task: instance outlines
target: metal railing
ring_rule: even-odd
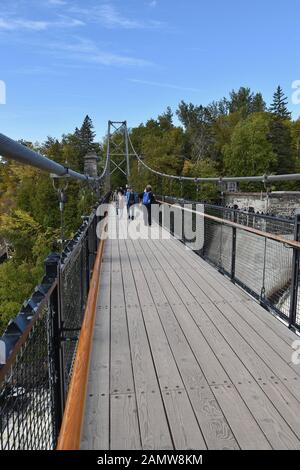
[[[16,318],[10,322],[0,342],[0,427],[0,450],[15,450],[54,449],[56,446],[65,406],[79,336],[83,320],[91,276],[95,260],[95,256],[99,242],[96,232],[97,223],[100,219],[94,210],[90,217],[86,218],[74,238],[70,241],[61,255],[54,253],[50,254],[45,262],[46,272],[41,284],[36,289],[31,298],[25,303]],[[108,203],[110,192],[100,202]]]
[[[194,227],[197,219],[203,223],[203,238],[200,250],[195,250],[200,256],[214,266],[223,274],[229,277],[231,281],[243,288],[255,298],[266,308],[281,317],[292,329],[300,331],[300,296],[298,295],[300,287],[299,278],[300,232],[300,215],[296,212],[295,220],[249,213],[219,206],[202,205],[202,211],[196,210],[196,201],[184,201],[169,197],[164,197],[163,202],[172,205],[182,212],[182,218],[184,219],[185,209],[181,207],[186,203],[190,204]],[[181,240],[185,243],[189,243],[183,233]]]

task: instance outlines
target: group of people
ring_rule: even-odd
[[[125,191],[121,188],[115,191],[114,195],[114,199],[116,203],[117,212],[122,218],[125,205],[127,209],[128,219],[133,220],[135,215],[134,212],[136,204],[142,203],[146,210],[144,210],[144,221],[145,225],[151,226],[152,222],[151,205],[156,203],[155,197],[152,191],[151,185],[147,185],[143,193],[138,193],[134,191],[132,187],[127,186]]]

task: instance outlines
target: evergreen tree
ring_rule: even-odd
[[[293,156],[292,145],[292,140],[291,131],[289,127],[285,121],[283,121],[276,116],[271,119],[270,127],[269,140],[272,145],[273,151],[277,157],[277,168],[276,170],[277,174],[284,174],[293,172],[295,163]]]
[[[76,136],[76,133],[80,140],[81,148],[82,152],[85,154],[92,150],[94,150],[94,140],[95,136],[94,127],[91,119],[87,114],[79,131],[78,133],[78,129],[75,130],[75,134]]]
[[[173,114],[171,108],[168,106],[166,110],[163,114],[158,116],[158,122],[162,130],[169,131],[173,126]]]
[[[261,93],[256,93],[253,98],[251,106],[251,112],[254,113],[261,112],[265,112],[266,110],[266,104]]]
[[[287,106],[288,100],[280,86],[278,86],[273,96],[273,101],[270,107],[270,112],[280,119],[289,119],[291,118],[291,114],[288,110]]]
[[[243,118],[246,118],[251,112],[253,97],[253,92],[252,94],[250,88],[240,87],[240,88],[237,92],[233,90],[230,94],[229,109],[231,113],[238,112],[240,113]]]

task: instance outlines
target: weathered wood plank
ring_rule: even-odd
[[[134,449],[138,450],[141,449],[140,433],[139,428],[137,413],[136,399],[134,394],[113,394],[110,399],[111,401],[110,426],[111,426],[110,433],[110,450],[130,450]]]
[[[124,240],[119,240],[119,250],[125,295],[125,301],[127,313],[132,363],[137,400],[138,415],[139,419],[142,444],[143,449],[173,449],[173,446],[164,409],[163,403],[147,336],[135,284],[127,251]]]
[[[112,271],[111,280],[112,284],[111,305],[111,359],[110,382],[110,389],[111,393],[132,393],[134,390],[134,385],[131,358],[130,346],[125,304],[123,283],[122,278],[117,240],[112,240]]]
[[[81,446],[82,449],[109,449],[109,382],[110,342],[110,295],[111,291],[110,274],[111,276],[110,261],[111,245],[108,239],[105,244],[103,256],[104,261],[101,268],[99,292],[97,302],[97,308],[93,338],[91,358],[87,391],[87,397],[85,411],[85,417],[82,431]]]
[[[81,450],[105,450],[109,449],[110,434],[109,429],[109,403],[110,399],[109,394],[97,394],[93,395],[89,393],[87,395],[85,413],[85,420],[82,433],[81,442]]]
[[[225,415],[230,423],[233,432],[237,438],[241,449],[246,450],[261,450],[272,449],[264,434],[261,431],[249,410],[246,406],[240,395],[232,385],[218,385],[212,386],[212,390]]]
[[[243,303],[246,309],[248,309],[249,313],[247,311],[249,317],[254,317],[259,320],[258,328],[261,328],[261,323],[267,326],[268,331],[273,331],[273,333],[284,341],[289,345],[294,340],[296,335],[292,331],[287,328],[283,328],[282,323],[275,317],[260,306],[258,302],[253,299],[238,286],[234,285],[226,276],[220,276],[216,268],[213,267],[190,250],[189,249],[182,252],[182,243],[172,237],[174,244],[172,247],[180,257],[184,256],[191,265],[192,271],[198,271],[211,285],[215,285],[216,290],[224,288],[226,289],[224,296],[227,300],[228,295],[225,295],[227,291],[231,291],[236,298],[238,303]],[[208,272],[210,276],[206,276]]]
[[[161,287],[158,277],[158,269],[150,264],[156,260],[154,256],[145,256],[143,249],[138,255],[140,258],[147,280],[149,287],[152,291],[157,299],[156,306],[158,311],[175,358],[196,416],[208,448],[220,449],[229,448],[239,448],[226,421],[212,393],[180,326],[176,318],[170,305]],[[140,245],[146,250],[146,241],[140,241]]]
[[[169,423],[174,443],[175,449],[185,450],[194,449],[202,450],[207,448],[202,434],[185,390],[172,390],[163,392],[164,402],[169,419]]]
[[[191,294],[199,303],[199,308],[195,308],[194,304],[190,303],[188,307],[199,328],[205,335],[214,350],[218,352],[218,357],[233,383],[248,383],[249,390],[241,389],[245,394],[243,398],[247,404],[251,412],[257,412],[256,400],[259,396],[261,403],[265,403],[264,407],[261,411],[261,416],[257,413],[255,417],[259,425],[275,448],[284,446],[288,443],[296,448],[299,444],[298,440],[288,427],[286,423],[261,389],[259,384],[255,380],[239,359],[243,352],[250,346],[239,336],[231,337],[228,343],[225,341],[224,334],[231,325],[223,321],[220,312],[210,299],[206,298],[206,303],[203,302],[203,292],[199,293],[200,288],[192,282],[191,276],[186,271],[180,280],[177,274],[179,269],[178,264],[170,254],[166,247],[158,247],[159,243],[156,243],[156,252],[158,259],[165,265],[167,276],[173,276],[172,281],[177,280],[176,290],[179,291],[181,296],[187,295],[189,299]],[[263,372],[266,374],[270,372],[261,359],[256,355],[255,351],[250,348],[248,360],[255,363],[254,371],[256,379],[261,378]],[[284,412],[288,411],[285,417],[291,418],[290,410],[286,410],[286,404],[283,399],[275,404]],[[282,432],[286,432],[289,437],[287,441],[281,439]],[[266,414],[266,408],[271,416],[262,419],[262,416]],[[267,418],[269,421],[268,429],[266,429],[265,422]],[[221,327],[222,335],[217,329]],[[214,323],[211,322],[210,318],[214,318]],[[180,272],[184,272],[183,265]],[[265,376],[264,383],[268,380]],[[259,378],[256,374],[260,374]]]
[[[136,252],[139,248],[139,244],[128,241],[126,244],[135,282],[143,317],[156,370],[161,389],[175,390],[184,388],[184,386],[175,361],[159,316],[155,304],[155,300],[152,293],[149,288],[138,258]]]

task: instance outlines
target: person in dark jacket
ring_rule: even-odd
[[[144,221],[145,225],[151,226],[152,222],[151,209],[151,205],[155,203],[156,202],[152,189],[151,185],[147,185],[144,192],[142,201],[144,206],[146,207],[147,212],[144,211]]]
[[[128,218],[132,220],[134,219],[134,205],[138,203],[138,194],[134,192],[132,188],[128,188],[126,194],[126,200],[127,206]]]

